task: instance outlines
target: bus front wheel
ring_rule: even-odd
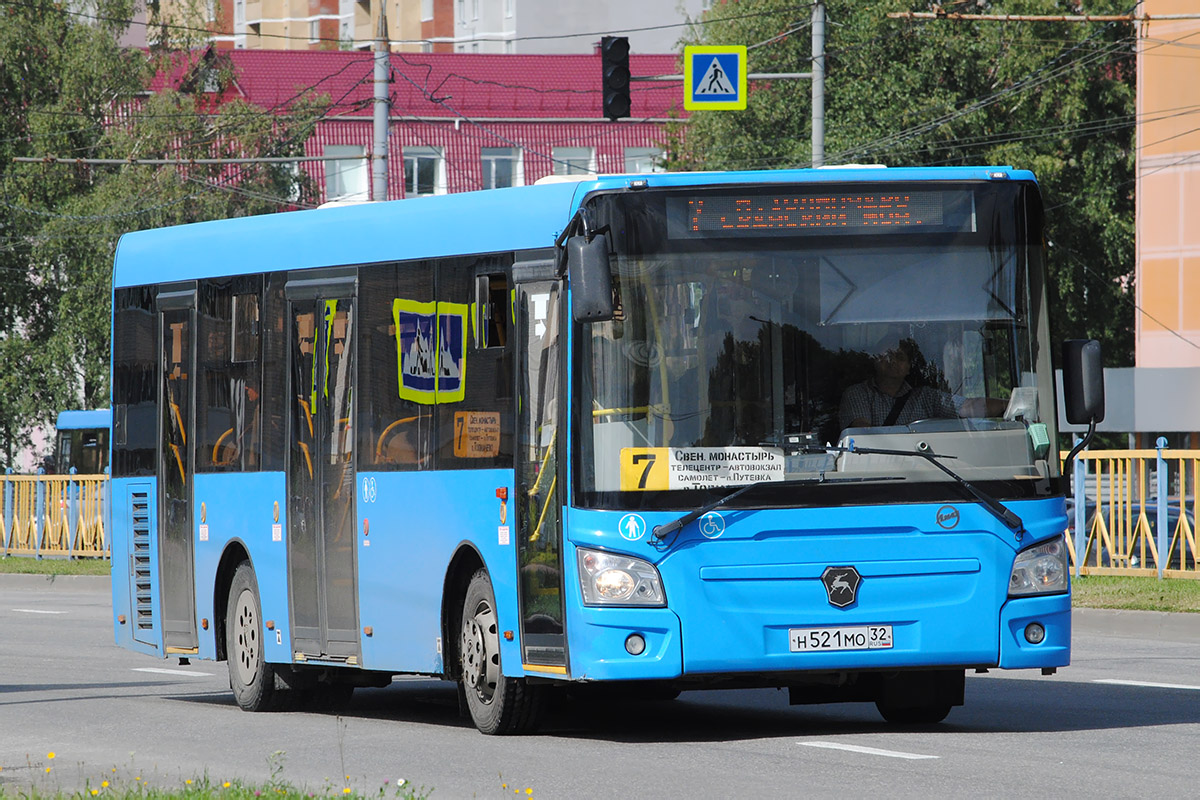
[[[523,679],[505,677],[502,672],[499,648],[499,628],[493,591],[487,572],[479,569],[473,576],[466,591],[461,621],[459,649],[461,680],[467,707],[476,727],[484,734],[518,734],[533,731],[540,721],[543,705],[541,687],[528,685]]]
[[[253,569],[248,562],[242,562],[236,569],[230,588],[226,622],[226,648],[231,688],[238,706],[247,711],[266,711],[275,709],[281,693],[277,686],[275,670],[264,658],[261,605]]]

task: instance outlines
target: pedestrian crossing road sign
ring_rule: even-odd
[[[743,46],[685,46],[684,58],[685,110],[744,110],[747,106],[747,48]]]

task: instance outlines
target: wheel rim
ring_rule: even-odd
[[[499,675],[499,644],[495,614],[490,604],[482,599],[472,612],[464,617],[460,650],[464,684],[467,689],[472,690],[477,698],[484,703],[490,703],[494,697]]]
[[[244,589],[237,598],[233,623],[233,653],[230,654],[236,666],[238,677],[243,685],[250,685],[256,677],[261,661],[261,647],[259,639],[259,630],[257,608],[253,592]]]

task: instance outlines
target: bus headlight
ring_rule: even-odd
[[[665,606],[665,599],[657,569],[647,561],[627,556],[580,548],[576,551],[584,605],[655,606]]]
[[[1062,593],[1068,591],[1068,578],[1069,574],[1068,553],[1064,538],[1060,536],[1048,541],[1040,543],[1018,554],[1014,562],[1009,585],[1009,596],[1019,596],[1036,594]]]

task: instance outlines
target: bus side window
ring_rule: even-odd
[[[261,461],[260,432],[262,375],[259,324],[261,277],[252,276],[220,281],[207,281],[202,284],[198,310],[201,346],[198,352],[197,444],[196,463],[199,471],[249,471],[258,469]]]
[[[476,289],[474,313],[475,317],[475,342],[477,348],[504,348],[507,344],[512,312],[510,288],[506,277],[502,272],[476,275]]]
[[[417,261],[362,267],[359,279],[359,389],[357,393],[359,442],[358,446],[359,470],[384,470],[407,471],[432,468],[434,412],[432,395],[425,397],[415,390],[420,381],[415,375],[406,380],[401,371],[403,363],[408,363],[410,354],[405,352],[402,332],[396,324],[397,302],[404,308],[421,307],[433,300],[433,271],[431,262]]]
[[[450,332],[460,328],[459,315],[466,314],[467,341],[458,342],[452,334],[439,347],[439,373],[436,404],[438,420],[437,467],[453,469],[487,469],[513,464],[513,384],[510,336],[511,326],[510,284],[504,271],[512,262],[511,253],[446,259],[437,262],[437,312],[439,331]]]

